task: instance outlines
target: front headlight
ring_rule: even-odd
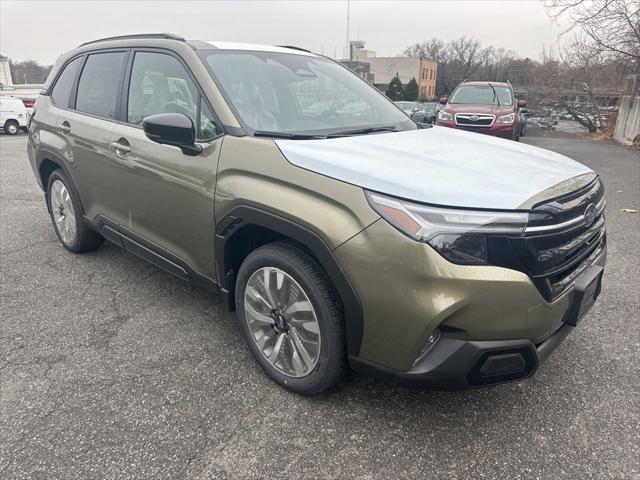
[[[512,124],[515,120],[515,113],[510,113],[512,114],[505,115],[498,117],[496,121],[497,123],[506,124]]]
[[[438,119],[440,120],[447,121],[452,121],[453,119],[453,115],[443,110],[441,110],[438,115]]]
[[[459,264],[484,264],[488,263],[487,252],[487,236],[499,234],[523,235],[529,218],[528,212],[481,211],[421,205],[371,192],[366,192],[369,201],[374,210],[401,232],[415,240],[428,244],[449,261]]]

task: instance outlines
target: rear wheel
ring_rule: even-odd
[[[3,128],[6,134],[11,135],[15,135],[19,132],[20,128],[18,122],[14,120],[7,120],[5,123]]]
[[[82,209],[79,198],[75,191],[61,169],[56,169],[49,177],[47,187],[47,199],[50,214],[55,231],[64,248],[75,253],[80,253],[95,250],[103,244],[104,238],[87,227],[82,220]]]
[[[342,316],[334,291],[321,269],[309,255],[294,245],[279,242],[258,248],[247,257],[240,267],[236,283],[235,301],[240,325],[249,347],[258,363],[273,380],[288,389],[304,395],[314,395],[335,386],[346,374],[346,361],[344,332]]]

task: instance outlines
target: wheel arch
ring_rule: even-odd
[[[72,176],[64,161],[62,160],[55,154],[49,150],[41,149],[36,155],[36,167],[39,178],[44,191],[47,202],[47,209],[49,206],[47,187],[50,175],[57,169],[61,169],[70,185],[74,190],[80,201],[81,214],[84,214],[84,210],[78,189]]]
[[[234,310],[235,279],[239,265],[250,252],[260,246],[279,240],[292,241],[308,252],[320,266],[333,286],[342,304],[345,326],[348,354],[354,356],[358,356],[363,336],[363,315],[360,300],[353,286],[329,247],[319,235],[308,228],[276,214],[252,206],[240,205],[231,209],[217,224],[215,243],[216,268],[218,273],[218,282],[230,308]]]

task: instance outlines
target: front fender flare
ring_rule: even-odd
[[[270,230],[278,234],[291,239],[303,245],[313,254],[335,288],[342,302],[346,333],[347,349],[350,356],[358,356],[363,336],[363,313],[360,300],[353,286],[331,250],[320,236],[308,228],[276,214],[255,207],[244,205],[238,205],[230,210],[218,223],[215,240],[216,264],[218,275],[219,283],[223,293],[227,294],[230,306],[234,304],[235,272],[231,271],[230,245],[232,245],[234,236],[245,226],[254,225]]]

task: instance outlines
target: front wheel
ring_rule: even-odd
[[[304,395],[315,395],[338,384],[346,372],[346,361],[344,329],[341,311],[334,291],[324,273],[314,260],[300,248],[291,244],[278,242],[261,247],[249,254],[240,267],[236,283],[235,300],[240,325],[249,347],[258,363],[270,377],[285,388]]]
[[[11,135],[15,135],[19,132],[20,128],[18,122],[14,120],[7,120],[5,123],[3,128],[6,134]]]

